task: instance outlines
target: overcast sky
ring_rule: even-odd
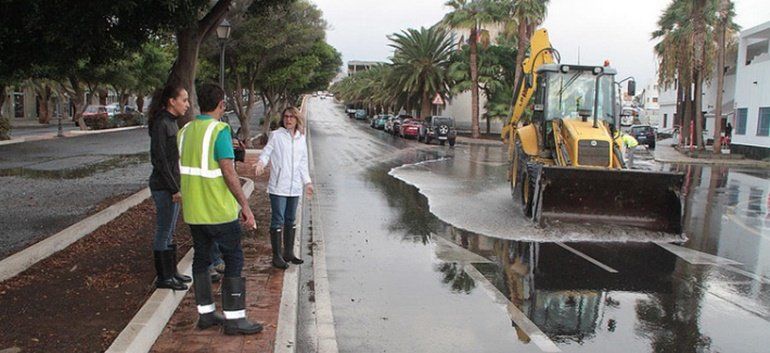
[[[579,47],[581,65],[601,64],[608,58],[622,77],[633,75],[642,87],[655,77],[655,63],[650,36],[662,11],[671,0],[551,0],[546,20],[543,26],[548,29],[552,45],[562,54],[562,63],[577,63]],[[329,25],[327,41],[342,53],[344,62],[351,60],[385,61],[393,54],[386,36],[404,29],[434,25],[450,10],[443,5],[446,0],[311,0],[322,10]],[[745,30],[770,20],[770,0],[734,0],[737,14],[736,22]]]

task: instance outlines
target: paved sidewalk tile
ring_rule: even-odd
[[[265,191],[267,175],[255,179],[255,190],[250,199],[250,204],[257,220],[258,230],[246,232],[242,241],[245,260],[243,274],[246,278],[246,304],[247,316],[250,320],[263,323],[264,331],[256,335],[240,336],[225,336],[221,328],[212,328],[200,331],[196,326],[198,316],[195,303],[193,290],[190,290],[177,309],[150,351],[156,353],[190,353],[197,352],[220,353],[260,353],[273,351],[283,280],[283,271],[271,267],[271,250],[267,233],[270,210],[268,197]],[[254,179],[253,166],[257,156],[247,156],[247,163],[238,165],[239,175]],[[220,284],[216,283],[212,287],[215,297],[215,302],[218,313],[222,310],[220,291]]]

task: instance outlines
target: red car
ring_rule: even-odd
[[[399,134],[404,138],[413,138],[417,139],[419,135],[420,123],[418,120],[410,119],[406,119],[401,123],[399,130]]]

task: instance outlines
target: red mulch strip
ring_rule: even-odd
[[[0,350],[17,347],[23,352],[52,352],[63,353],[102,352],[106,350],[154,290],[155,273],[152,252],[152,241],[154,236],[155,212],[152,200],[148,199],[65,249],[40,262],[15,277],[0,283]],[[258,224],[259,245],[251,231],[244,240],[247,273],[265,273],[265,282],[273,291],[277,288],[279,302],[282,282],[282,272],[275,277],[260,256],[269,256],[269,245],[266,241],[266,223],[269,218],[269,203],[265,192],[266,176],[258,179],[252,203]],[[182,257],[191,247],[189,228],[180,219],[175,236],[179,249],[178,258]],[[278,305],[266,305],[261,303],[249,308],[250,315],[264,320],[272,317],[264,312],[275,311],[276,323]],[[253,170],[239,165],[239,172],[253,174]],[[180,308],[194,308],[188,297]],[[269,327],[261,337],[269,337]],[[258,256],[261,262],[253,261]]]

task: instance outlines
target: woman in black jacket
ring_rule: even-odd
[[[156,208],[156,230],[153,246],[156,270],[157,274],[156,287],[183,290],[187,289],[186,283],[191,282],[191,278],[177,273],[176,268],[176,246],[173,242],[173,235],[179,212],[181,200],[180,189],[179,154],[176,136],[178,131],[177,118],[185,114],[190,105],[188,93],[183,87],[168,85],[154,95],[149,112],[148,128],[151,139],[151,161],[153,168],[149,181],[149,185]]]

